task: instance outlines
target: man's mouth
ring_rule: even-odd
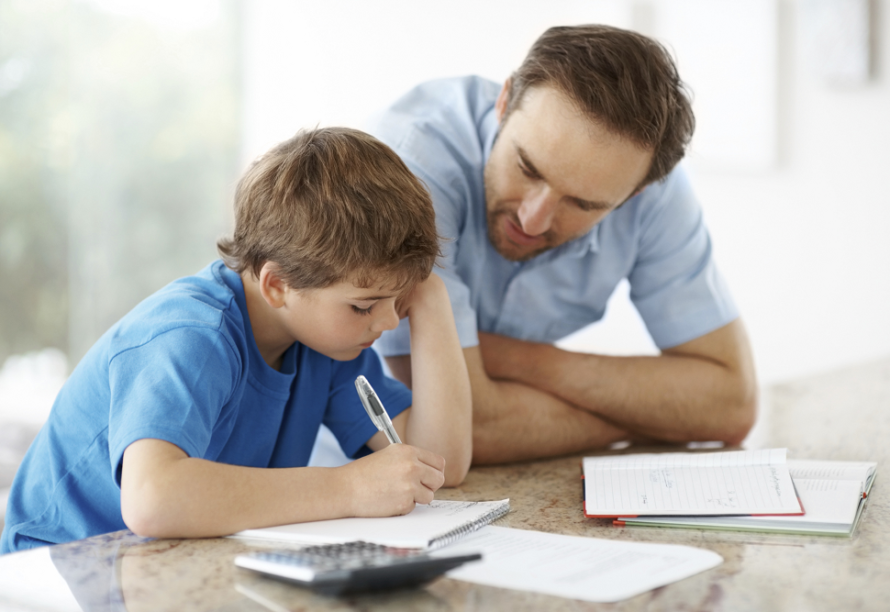
[[[505,234],[510,241],[520,246],[533,246],[539,244],[541,241],[541,236],[533,236],[526,233],[521,229],[520,225],[515,222],[507,216],[505,216],[503,224]]]

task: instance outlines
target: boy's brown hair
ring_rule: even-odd
[[[504,119],[521,104],[524,93],[530,88],[538,86],[554,86],[576,104],[580,110],[609,129],[654,152],[649,172],[640,186],[659,180],[667,175],[683,157],[694,130],[695,121],[689,96],[668,51],[655,40],[634,32],[603,25],[550,27],[533,45],[519,69],[511,77],[507,110]]]
[[[239,273],[249,271],[257,277],[264,263],[273,261],[288,286],[295,289],[320,289],[349,278],[363,288],[382,280],[402,291],[427,278],[440,252],[431,197],[423,185],[388,146],[366,133],[348,128],[324,128],[302,131],[258,158],[241,178],[235,193],[235,229],[233,237],[219,240],[216,247],[227,266]]]

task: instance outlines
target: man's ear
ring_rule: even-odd
[[[273,308],[279,308],[285,305],[285,300],[288,287],[281,275],[278,267],[275,263],[266,261],[263,265],[260,271],[258,282],[259,291],[265,302]]]
[[[502,121],[506,113],[509,101],[509,95],[512,82],[510,77],[505,82],[499,94],[495,104],[496,115],[499,123]]]

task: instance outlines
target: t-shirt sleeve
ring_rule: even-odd
[[[370,419],[361,403],[355,387],[355,379],[360,375],[365,376],[379,397],[389,416],[393,418],[411,406],[412,398],[410,390],[398,381],[385,375],[378,355],[372,349],[366,349],[354,360],[334,363],[332,372],[331,391],[323,422],[331,431],[337,439],[345,455],[354,458],[371,452],[364,446],[377,431],[376,427]]]
[[[213,429],[230,397],[240,372],[240,363],[234,351],[216,330],[197,328],[176,328],[165,332],[139,346],[122,351],[111,359],[109,366],[111,405],[109,419],[108,443],[111,465],[118,487],[120,483],[123,452],[131,443],[144,438],[160,439],[176,445],[191,457],[202,457],[209,446]]]
[[[658,347],[662,349],[673,347],[704,335],[738,318],[738,311],[727,285],[714,262],[710,237],[704,222],[701,208],[682,169],[677,169],[651,193],[643,196],[656,196],[641,206],[639,221],[639,249],[636,261],[628,278],[631,288],[630,296]]]

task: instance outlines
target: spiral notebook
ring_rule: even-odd
[[[403,548],[434,549],[443,547],[507,514],[510,510],[509,499],[497,501],[484,502],[448,501],[435,500],[428,505],[418,505],[408,515],[376,518],[348,518],[300,523],[238,532],[231,537],[314,544],[333,544],[359,540],[389,546]]]

